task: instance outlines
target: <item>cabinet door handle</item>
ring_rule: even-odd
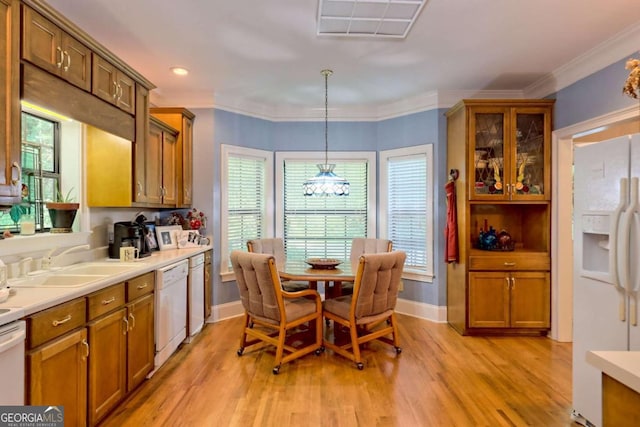
[[[118,84],[117,87],[117,94],[118,92],[117,98],[119,102],[122,98],[123,92],[122,86]]]
[[[65,62],[67,62],[63,69],[66,73],[70,68],[71,62],[71,58],[67,51],[64,51],[63,54],[63,58],[66,57],[67,61]]]
[[[106,300],[102,300],[102,305],[108,305],[112,303],[116,300],[116,297],[114,296],[113,295],[110,299]]]
[[[113,92],[112,96],[114,100],[117,98],[118,87],[117,82],[114,81],[112,82],[113,86]]]
[[[140,196],[142,192],[142,185],[140,181],[137,181],[137,187],[138,189],[137,196]]]
[[[122,317],[124,318],[122,319],[125,327],[124,326],[123,335],[126,335],[129,329],[129,323],[126,317]]]
[[[505,277],[506,287],[507,291],[510,287],[510,284],[509,277]]]
[[[131,313],[129,313],[129,317],[131,318],[131,325],[130,330],[133,330],[135,327],[135,316]]]
[[[516,266],[516,262],[504,262],[504,266],[507,267],[514,267]]]
[[[56,48],[57,55],[59,59],[59,60],[56,64],[57,68],[61,68],[64,60],[64,54],[60,46],[59,46],[57,47]]]
[[[86,360],[89,356],[90,352],[89,345],[86,339],[84,339],[80,342],[85,346],[86,352],[84,356],[83,355],[83,360]]]
[[[515,282],[516,282],[514,277],[512,277],[511,280],[511,288],[512,290],[515,289]]]
[[[70,313],[66,317],[60,320],[53,320],[52,322],[52,326],[56,327],[65,323],[71,320],[72,317]]]
[[[11,181],[13,186],[17,186],[20,182],[21,178],[21,167],[19,163],[14,161],[12,164],[12,169],[16,169],[17,171],[17,178],[13,178],[13,174],[12,177],[12,181]]]

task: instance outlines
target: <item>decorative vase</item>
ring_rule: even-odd
[[[53,233],[68,233],[72,232],[72,227],[79,207],[79,203],[70,203],[48,202],[47,201],[46,206],[48,210],[52,226],[50,232]]]

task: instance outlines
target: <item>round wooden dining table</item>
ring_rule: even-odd
[[[352,268],[350,262],[345,262],[339,265],[335,268],[314,268],[302,261],[288,261],[283,265],[278,266],[279,274],[281,279],[296,281],[308,281],[311,289],[317,289],[318,282],[324,282],[325,290],[325,298],[334,298],[342,295],[342,282],[354,282],[355,278],[355,272]]]

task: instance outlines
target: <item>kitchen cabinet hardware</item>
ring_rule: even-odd
[[[70,321],[72,318],[71,313],[64,318],[60,320],[53,320],[52,322],[52,326],[56,327],[60,325],[64,324]]]

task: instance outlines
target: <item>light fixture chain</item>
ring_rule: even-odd
[[[331,70],[322,70],[325,78],[325,161],[325,165],[328,164],[328,77],[331,73]]]

